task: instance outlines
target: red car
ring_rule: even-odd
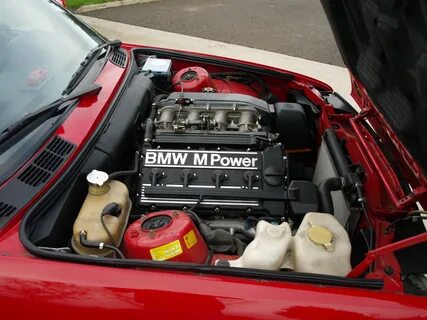
[[[425,218],[427,203],[427,141],[424,128],[427,118],[424,85],[427,79],[426,40],[426,9],[423,1],[322,1],[345,62],[352,74],[353,96],[360,108],[359,113],[326,83],[286,70],[213,56],[108,41],[54,1],[0,1],[0,307],[2,319],[22,318],[177,319],[298,319],[329,318],[414,319],[427,318],[427,256]]]

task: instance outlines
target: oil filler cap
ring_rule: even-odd
[[[329,251],[333,250],[332,249],[332,242],[333,236],[331,231],[324,227],[316,225],[313,225],[309,228],[308,233],[308,238],[315,244],[320,245],[324,247]]]

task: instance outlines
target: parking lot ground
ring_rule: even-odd
[[[152,2],[93,11],[84,14],[90,16],[113,21],[160,30],[251,47],[334,65],[344,66],[327,20],[319,1],[284,0],[161,0]]]

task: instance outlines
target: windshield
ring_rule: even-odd
[[[59,98],[66,87],[72,76],[91,49],[105,41],[98,35],[75,19],[60,7],[47,0],[30,1],[26,0],[0,0],[0,132],[30,112]]]

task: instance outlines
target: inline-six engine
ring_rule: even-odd
[[[198,211],[230,215],[249,214],[283,216],[285,203],[286,185],[286,157],[277,134],[270,132],[273,108],[263,100],[239,94],[203,93],[179,93],[175,92],[154,104],[150,118],[145,125],[145,136],[137,202],[140,208],[147,211],[157,210],[161,208],[182,208],[197,205]]]

